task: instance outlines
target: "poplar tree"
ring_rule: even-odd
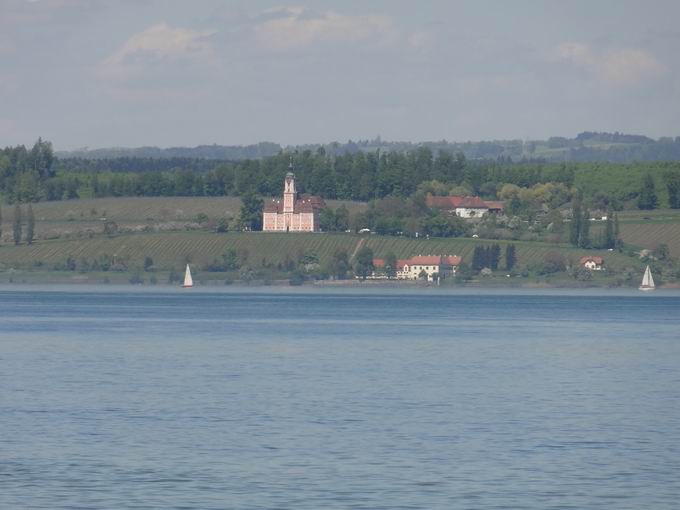
[[[391,252],[386,255],[385,260],[385,273],[388,278],[392,278],[396,276],[397,270],[397,259],[396,255],[392,252]]]
[[[493,271],[497,270],[499,265],[501,254],[501,249],[499,244],[493,244],[489,249],[489,261],[488,259],[489,266]]]
[[[647,173],[643,179],[642,188],[638,200],[638,208],[642,210],[651,210],[657,208],[658,199],[656,194],[654,181],[651,173]]]
[[[607,213],[607,217],[605,229],[605,234],[604,247],[608,249],[610,248],[614,248],[616,244],[616,239],[614,231],[614,220],[612,212],[610,208]]]
[[[13,237],[15,245],[19,245],[21,241],[22,228],[21,221],[22,221],[21,214],[21,209],[18,201],[15,205],[13,223]]]
[[[35,220],[33,210],[31,205],[29,202],[27,212],[27,220],[26,233],[25,240],[28,245],[32,245],[33,240],[34,236]]]
[[[667,188],[668,194],[669,208],[676,209],[680,208],[680,172],[667,172],[664,176]]]
[[[572,217],[570,225],[570,243],[575,246],[579,246],[580,245],[579,241],[581,236],[582,215],[581,202],[581,197],[579,192],[577,192],[574,197],[572,203]]]
[[[506,268],[509,272],[514,268],[517,262],[516,249],[514,244],[508,244],[506,247],[506,252],[505,256],[506,262]]]
[[[590,214],[587,208],[583,211],[583,215],[580,227],[578,246],[582,248],[588,248],[591,246],[590,235]]]
[[[2,239],[2,209],[0,205],[0,242]]]

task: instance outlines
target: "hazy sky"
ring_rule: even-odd
[[[552,135],[573,136],[582,130],[619,131],[653,136],[680,135],[680,1],[563,1],[345,0],[341,1],[195,0],[0,0],[0,146],[32,142],[39,136],[54,142],[57,149],[152,145],[247,144],[265,140],[288,144],[380,137],[391,140],[474,140],[500,138],[544,138]]]

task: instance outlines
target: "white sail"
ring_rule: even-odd
[[[647,266],[643,277],[642,282],[639,288],[641,290],[651,290],[655,289],[655,285],[651,271],[649,266]]]
[[[189,265],[187,263],[184,280],[183,287],[192,287],[193,285],[193,281]]]

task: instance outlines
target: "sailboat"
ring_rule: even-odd
[[[185,276],[183,284],[183,287],[186,288],[193,287],[193,281],[189,265],[187,264],[185,272]]]
[[[641,285],[639,286],[639,290],[644,291],[648,291],[655,290],[655,285],[651,271],[649,265],[647,265],[642,281]]]

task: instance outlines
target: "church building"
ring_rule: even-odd
[[[283,199],[274,199],[265,203],[263,213],[263,231],[276,232],[316,232],[320,230],[319,223],[320,212],[326,206],[322,198],[316,196],[302,195],[298,197],[295,185],[295,176],[292,172],[288,172],[285,178]]]

